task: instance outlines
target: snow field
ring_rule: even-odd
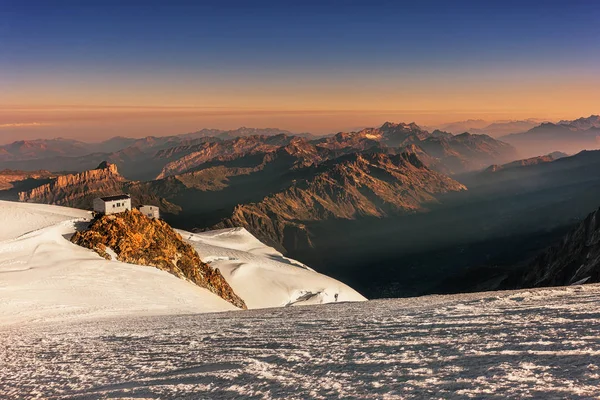
[[[600,285],[592,285],[552,289],[413,298],[207,314],[139,317],[76,322],[70,325],[52,324],[0,328],[0,359],[4,363],[0,375],[0,392],[9,397],[76,399],[91,398],[274,398],[300,399],[357,398],[387,399],[406,398],[492,398],[587,399],[600,397]]]
[[[0,201],[0,310],[0,325],[69,321],[121,316],[128,317],[143,315],[170,315],[235,310],[234,306],[208,291],[156,268],[105,260],[92,251],[72,244],[69,239],[76,229],[85,229],[91,217],[89,212],[63,207]],[[295,261],[282,256],[273,249],[264,245],[242,228],[194,235],[188,232],[179,232],[199,250],[200,256],[221,270],[225,277],[251,308],[283,306],[300,302],[304,304],[334,301],[337,293],[339,301],[366,300],[362,296],[342,283],[315,272]]]
[[[244,299],[249,308],[263,308],[285,306],[296,304],[318,304],[332,302],[339,301],[365,301],[364,297],[343,283],[324,275],[318,273],[299,262],[285,257],[273,248],[263,244],[243,228],[234,228],[193,234],[183,231],[178,231],[197,251],[201,258],[220,270],[235,292]]]

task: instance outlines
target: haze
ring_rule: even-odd
[[[600,6],[597,2],[427,1],[416,4],[386,1],[302,2],[293,5],[274,1],[234,2],[129,2],[27,1],[4,1],[0,13],[0,141],[60,136],[95,141],[117,135],[134,136],[178,134],[205,128],[276,127],[297,132],[327,133],[378,125],[387,120],[414,122],[424,125],[479,118],[489,120],[536,118],[549,120],[570,119],[595,113],[600,102],[600,65],[598,13]]]

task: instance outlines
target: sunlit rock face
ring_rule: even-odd
[[[94,221],[87,230],[75,233],[70,241],[74,243],[93,250],[106,259],[111,259],[115,256],[120,261],[128,263],[155,267],[192,282],[199,286],[207,289],[240,308],[246,309],[244,301],[237,295],[223,277],[218,269],[213,269],[201,260],[199,256],[192,246],[183,241],[181,235],[175,232],[168,224],[161,220],[148,218],[137,210],[133,210],[114,215],[104,216]]]

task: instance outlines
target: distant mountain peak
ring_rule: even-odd
[[[389,130],[394,130],[399,128],[405,130],[413,130],[422,129],[414,122],[408,123],[399,122],[401,123],[396,123],[388,121],[382,125],[379,129],[384,131]]]
[[[574,120],[562,120],[557,123],[559,124],[568,124],[579,121],[600,121],[600,115],[593,114],[588,117],[581,117]]]
[[[111,163],[107,161],[102,161],[99,165],[95,170],[106,170],[109,174],[118,175],[119,175],[118,169],[116,164]]]
[[[112,164],[107,161],[102,161],[96,169],[105,169],[109,168]]]

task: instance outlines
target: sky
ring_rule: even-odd
[[[328,133],[377,125],[387,120],[431,125],[473,118],[492,120],[535,118],[552,119],[574,118],[600,113],[600,2],[595,0],[491,1],[284,1],[153,1],[66,1],[0,0],[0,142],[57,136],[96,141],[116,135],[137,136],[185,133],[205,128],[274,127],[299,132]]]

